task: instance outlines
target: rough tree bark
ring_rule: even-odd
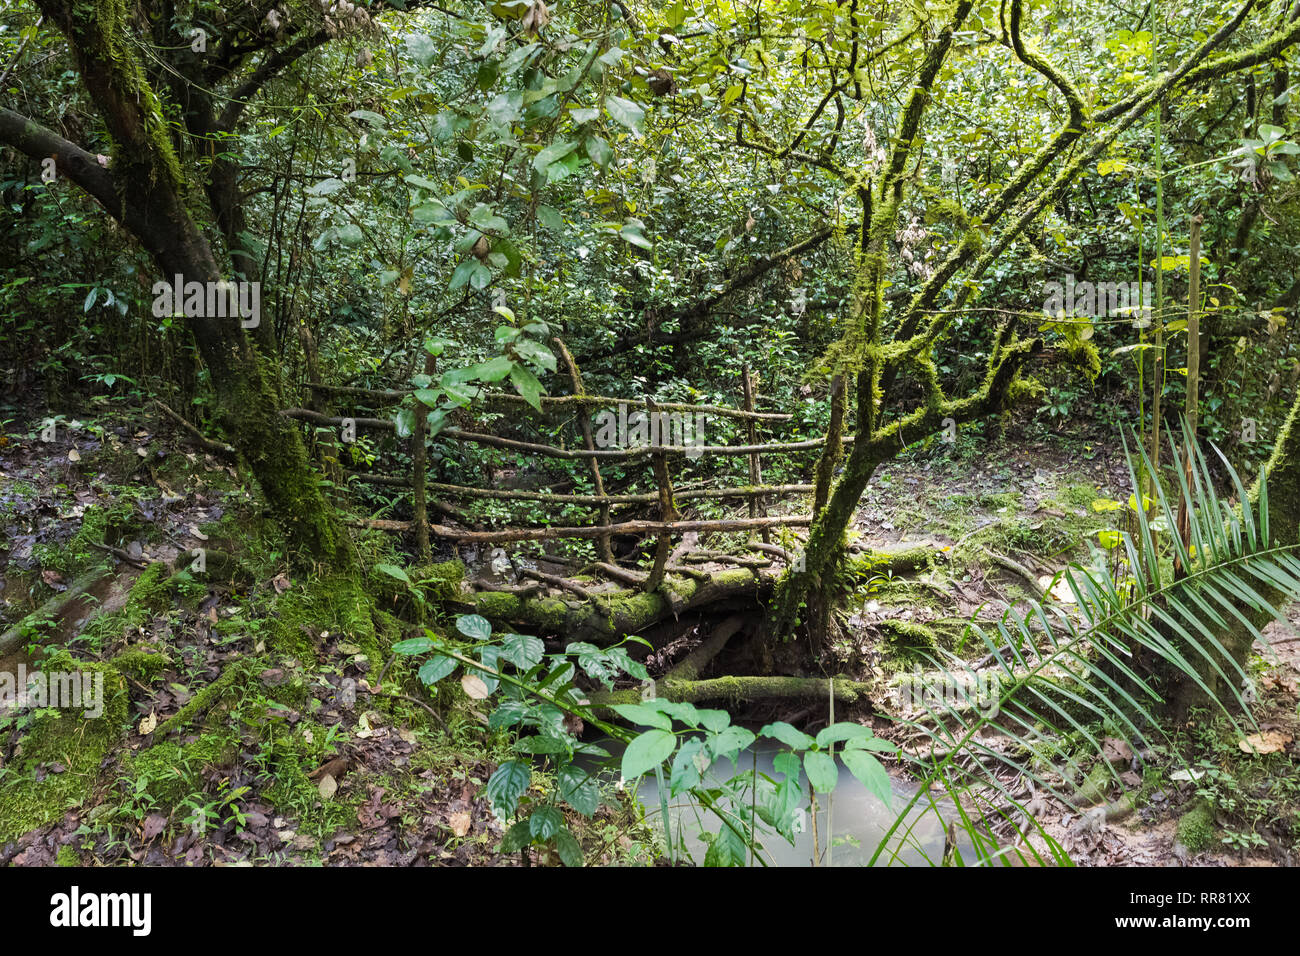
[[[74,3],[69,0],[37,0],[44,15],[66,38],[83,83],[114,143],[109,168],[101,167],[93,156],[44,127],[10,110],[0,108],[0,141],[36,159],[54,157],[58,174],[86,191],[141,244],[157,264],[162,281],[215,282],[225,278],[212,247],[186,203],[191,190],[164,121],[161,105],[129,40],[144,15],[126,0]],[[321,490],[296,427],[279,415],[278,371],[265,347],[271,342],[269,323],[262,322],[250,337],[235,318],[193,316],[187,320],[216,392],[220,422],[258,481],[266,499],[299,556],[337,570],[350,569],[354,560],[350,542]],[[230,208],[213,208],[217,222],[239,222]],[[221,190],[209,190],[209,197],[226,198]]]

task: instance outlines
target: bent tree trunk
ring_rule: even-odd
[[[66,37],[86,88],[113,139],[114,149],[108,169],[91,155],[55,133],[7,109],[0,109],[0,140],[37,160],[54,156],[58,177],[70,180],[95,198],[152,255],[163,281],[214,282],[224,278],[211,246],[187,206],[184,197],[198,192],[184,178],[158,99],[129,40],[133,25],[126,0],[74,4],[68,0],[38,0],[43,13]],[[297,427],[279,415],[278,374],[273,361],[241,327],[239,317],[192,316],[187,320],[216,392],[220,421],[254,476],[298,556],[340,571],[353,565],[352,549],[310,466]],[[256,333],[264,344],[273,338],[268,327]]]

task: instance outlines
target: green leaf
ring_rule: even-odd
[[[555,372],[557,368],[557,361],[552,351],[544,344],[525,338],[520,338],[513,342],[512,348],[524,359],[550,372]]]
[[[514,749],[520,753],[535,754],[566,754],[571,750],[568,742],[560,738],[546,734],[539,734],[520,738],[514,745]]]
[[[458,662],[454,659],[440,655],[436,655],[423,664],[418,673],[418,677],[426,686],[430,686],[454,672]]]
[[[461,615],[456,622],[457,631],[474,640],[486,641],[491,638],[492,629],[489,620],[477,614]]]
[[[520,700],[506,700],[499,705],[489,717],[489,729],[497,730],[516,725],[522,721],[529,713],[529,706]]]
[[[703,775],[712,762],[704,747],[704,741],[697,737],[692,737],[683,743],[674,758],[670,774],[669,783],[671,795],[677,796],[701,784]]]
[[[613,157],[613,150],[604,139],[598,136],[590,136],[585,143],[585,148],[587,155],[592,162],[603,169],[608,167]]]
[[[412,586],[412,582],[405,570],[398,566],[385,563],[380,563],[375,566],[375,570],[390,576],[404,583],[409,586]]]
[[[734,764],[738,758],[739,752],[752,744],[755,738],[754,734],[746,728],[735,726],[728,726],[720,732],[707,738],[706,743],[709,752],[716,758],[726,757]]]
[[[531,777],[531,767],[522,761],[510,760],[501,764],[488,780],[486,791],[489,799],[498,813],[508,816],[515,813],[520,796],[527,790]]]
[[[807,751],[804,755],[804,767],[808,778],[814,790],[821,793],[829,793],[834,789],[838,779],[838,771],[834,759],[824,752],[816,751]]]
[[[871,738],[875,736],[870,728],[854,723],[842,722],[828,726],[818,733],[816,739],[816,745],[822,749],[832,744],[852,739],[865,738]]]
[[[429,67],[437,55],[435,44],[429,36],[422,34],[408,34],[405,39],[405,44],[407,51],[416,62],[423,67]]]
[[[557,784],[561,798],[584,817],[591,817],[599,807],[600,799],[599,789],[595,781],[586,770],[570,764],[561,768],[557,774]]]
[[[893,792],[889,775],[881,763],[869,753],[859,749],[846,749],[841,755],[844,764],[863,785],[870,792],[877,796],[888,808],[891,804]]]
[[[779,721],[763,726],[758,735],[776,739],[795,750],[807,750],[815,743],[814,738],[802,732],[785,722]]]
[[[619,234],[626,241],[641,248],[648,250],[653,250],[653,243],[643,234],[643,226],[630,223],[622,227]]]
[[[392,649],[394,653],[405,656],[415,656],[426,653],[435,647],[434,642],[426,637],[418,637],[401,641],[393,645]]]
[[[672,722],[669,716],[656,707],[642,703],[640,704],[624,704],[614,705],[611,709],[626,719],[638,725],[657,728],[667,731],[671,730]]]
[[[577,868],[584,866],[584,859],[580,844],[570,831],[566,828],[556,833],[554,843],[561,862],[567,867]]]
[[[745,865],[747,847],[738,834],[729,827],[724,826],[710,842],[705,855],[704,867],[740,867]]]
[[[380,114],[369,110],[359,109],[351,112],[347,115],[351,118],[365,121],[376,128],[382,128],[386,122],[385,118]]]
[[[574,150],[577,144],[575,141],[561,141],[549,145],[541,150],[533,159],[533,168],[540,173],[545,173],[549,165],[561,159]]]
[[[465,286],[481,263],[471,256],[466,258],[460,262],[454,271],[449,284],[449,289],[454,291]]]
[[[509,375],[516,366],[508,357],[498,356],[488,361],[472,367],[469,371],[471,377],[487,382],[497,382]]]
[[[511,826],[502,839],[499,849],[502,854],[519,852],[530,846],[532,842],[532,837],[529,820],[522,820]]]
[[[613,119],[636,133],[641,134],[645,111],[641,106],[629,100],[615,96],[609,96],[606,100],[606,108]]]
[[[676,747],[677,739],[670,731],[659,729],[652,729],[641,734],[630,743],[624,752],[622,760],[622,774],[625,780],[631,780],[659,766],[672,754]]]
[[[564,227],[564,220],[558,211],[552,207],[545,205],[539,205],[536,210],[536,214],[539,221],[548,229],[555,232],[563,231]]]
[[[540,412],[541,410],[540,396],[543,391],[541,384],[534,374],[525,367],[515,364],[510,371],[510,377],[517,390],[533,408]]]
[[[541,662],[545,649],[544,642],[539,638],[531,635],[513,634],[506,634],[502,642],[501,657],[513,664],[522,671],[527,671]]]
[[[562,813],[553,806],[540,806],[533,811],[529,818],[530,832],[535,839],[550,841],[564,826],[564,819]]]

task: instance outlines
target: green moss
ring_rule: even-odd
[[[418,591],[421,599],[425,604],[437,605],[461,599],[461,588],[466,572],[464,564],[458,560],[404,568],[405,572],[413,584],[409,585],[390,574],[374,573],[368,583],[378,605],[401,617],[421,621],[423,609],[411,592]]]
[[[1095,804],[1105,801],[1107,793],[1113,781],[1113,777],[1104,762],[1098,762],[1091,770],[1080,785],[1078,791],[1079,798],[1087,804]]]
[[[76,867],[82,864],[75,849],[69,845],[62,845],[56,855],[56,866],[63,867]]]
[[[138,801],[146,799],[156,809],[169,812],[190,795],[203,791],[206,786],[205,775],[211,768],[233,766],[238,752],[236,742],[226,727],[216,732],[206,733],[186,742],[160,740],[151,747],[132,754],[124,760],[123,773],[124,789]]]
[[[1179,820],[1177,828],[1178,842],[1193,852],[1204,850],[1213,844],[1215,833],[1213,812],[1208,801],[1199,800]]]
[[[37,545],[32,551],[43,569],[56,570],[67,576],[76,576],[106,558],[104,552],[93,546],[99,543],[117,545],[137,536],[144,537],[146,528],[129,502],[118,502],[108,506],[92,505],[83,512],[81,524],[76,533],[63,545]]]
[[[380,661],[390,644],[381,641],[375,625],[373,602],[359,581],[349,576],[334,576],[314,580],[301,587],[293,588],[278,597],[268,617],[267,646],[269,650],[307,662],[317,660],[317,644],[323,632],[358,645],[370,661]]]
[[[157,616],[170,610],[172,605],[173,583],[169,568],[164,563],[156,562],[149,565],[136,580],[123,607],[116,612],[99,616],[92,620],[82,632],[81,637],[96,649],[111,645],[135,633],[149,623]]]
[[[167,654],[155,649],[142,647],[133,647],[125,650],[115,656],[109,663],[119,672],[144,684],[148,684],[156,681],[171,661]]]
[[[21,740],[21,752],[0,785],[0,843],[60,819],[68,809],[85,804],[93,792],[105,754],[120,738],[126,725],[128,700],[124,678],[107,664],[75,662],[65,652],[48,657],[42,668],[45,672],[72,671],[89,672],[97,683],[102,673],[103,711],[99,718],[86,718],[82,710],[45,710],[38,712],[30,730]],[[52,764],[62,765],[62,773],[51,772]],[[37,771],[41,769],[43,779],[37,780]]]
[[[893,655],[904,658],[914,658],[922,656],[933,651],[936,643],[935,632],[929,627],[915,622],[896,619],[887,619],[880,622],[879,628],[887,648]]]
[[[183,727],[199,715],[210,709],[224,694],[238,684],[247,680],[252,670],[258,663],[257,658],[241,658],[230,663],[215,680],[200,690],[173,716],[157,727],[155,733],[159,739],[174,730]]]

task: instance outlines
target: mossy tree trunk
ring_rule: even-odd
[[[55,157],[57,172],[91,194],[153,257],[162,281],[213,282],[223,280],[223,270],[187,202],[198,191],[184,175],[168,130],[161,104],[130,41],[144,15],[127,0],[104,0],[76,3],[66,0],[38,0],[44,14],[67,38],[81,78],[114,143],[112,161],[106,169],[90,154],[47,129],[11,111],[0,109],[0,140],[34,158]],[[273,358],[274,335],[271,323],[263,321],[246,333],[238,317],[193,316],[186,319],[216,392],[219,421],[256,478],[266,499],[300,557],[341,571],[353,566],[352,549],[311,468],[297,426],[280,416],[279,371]],[[211,217],[224,224],[243,222],[228,206],[229,196],[219,183],[207,183]]]
[[[994,332],[985,382],[972,394],[953,400],[943,392],[933,354],[954,319],[978,294],[981,278],[1071,185],[1111,148],[1120,135],[1174,91],[1258,66],[1300,41],[1300,23],[1288,20],[1262,41],[1246,49],[1215,55],[1246,22],[1253,6],[1245,4],[1166,71],[1144,82],[1111,104],[1089,110],[1072,81],[1024,37],[1024,0],[1012,0],[1002,7],[1000,41],[1022,65],[1047,81],[1063,99],[1067,115],[1061,125],[981,208],[969,213],[953,201],[955,219],[966,224],[966,232],[938,264],[921,269],[919,291],[893,314],[885,316],[883,293],[891,244],[908,241],[897,220],[905,188],[921,169],[922,120],[956,34],[962,29],[972,4],[956,2],[935,37],[929,39],[893,137],[882,146],[878,168],[847,169],[830,157],[772,145],[755,123],[755,139],[746,141],[743,122],[736,135],[738,144],[783,160],[791,155],[843,181],[862,204],[862,220],[856,248],[856,276],[845,337],[831,348],[821,366],[830,375],[856,376],[854,443],[827,503],[815,518],[802,562],[781,580],[767,625],[768,636],[788,641],[800,627],[817,642],[825,637],[836,601],[837,568],[843,559],[845,538],[860,497],[877,466],[910,444],[1007,408],[1016,394],[1019,371],[1043,347],[1039,339],[1019,340],[1004,327]],[[895,383],[905,373],[924,396],[919,407],[885,421],[885,400],[898,398]]]

